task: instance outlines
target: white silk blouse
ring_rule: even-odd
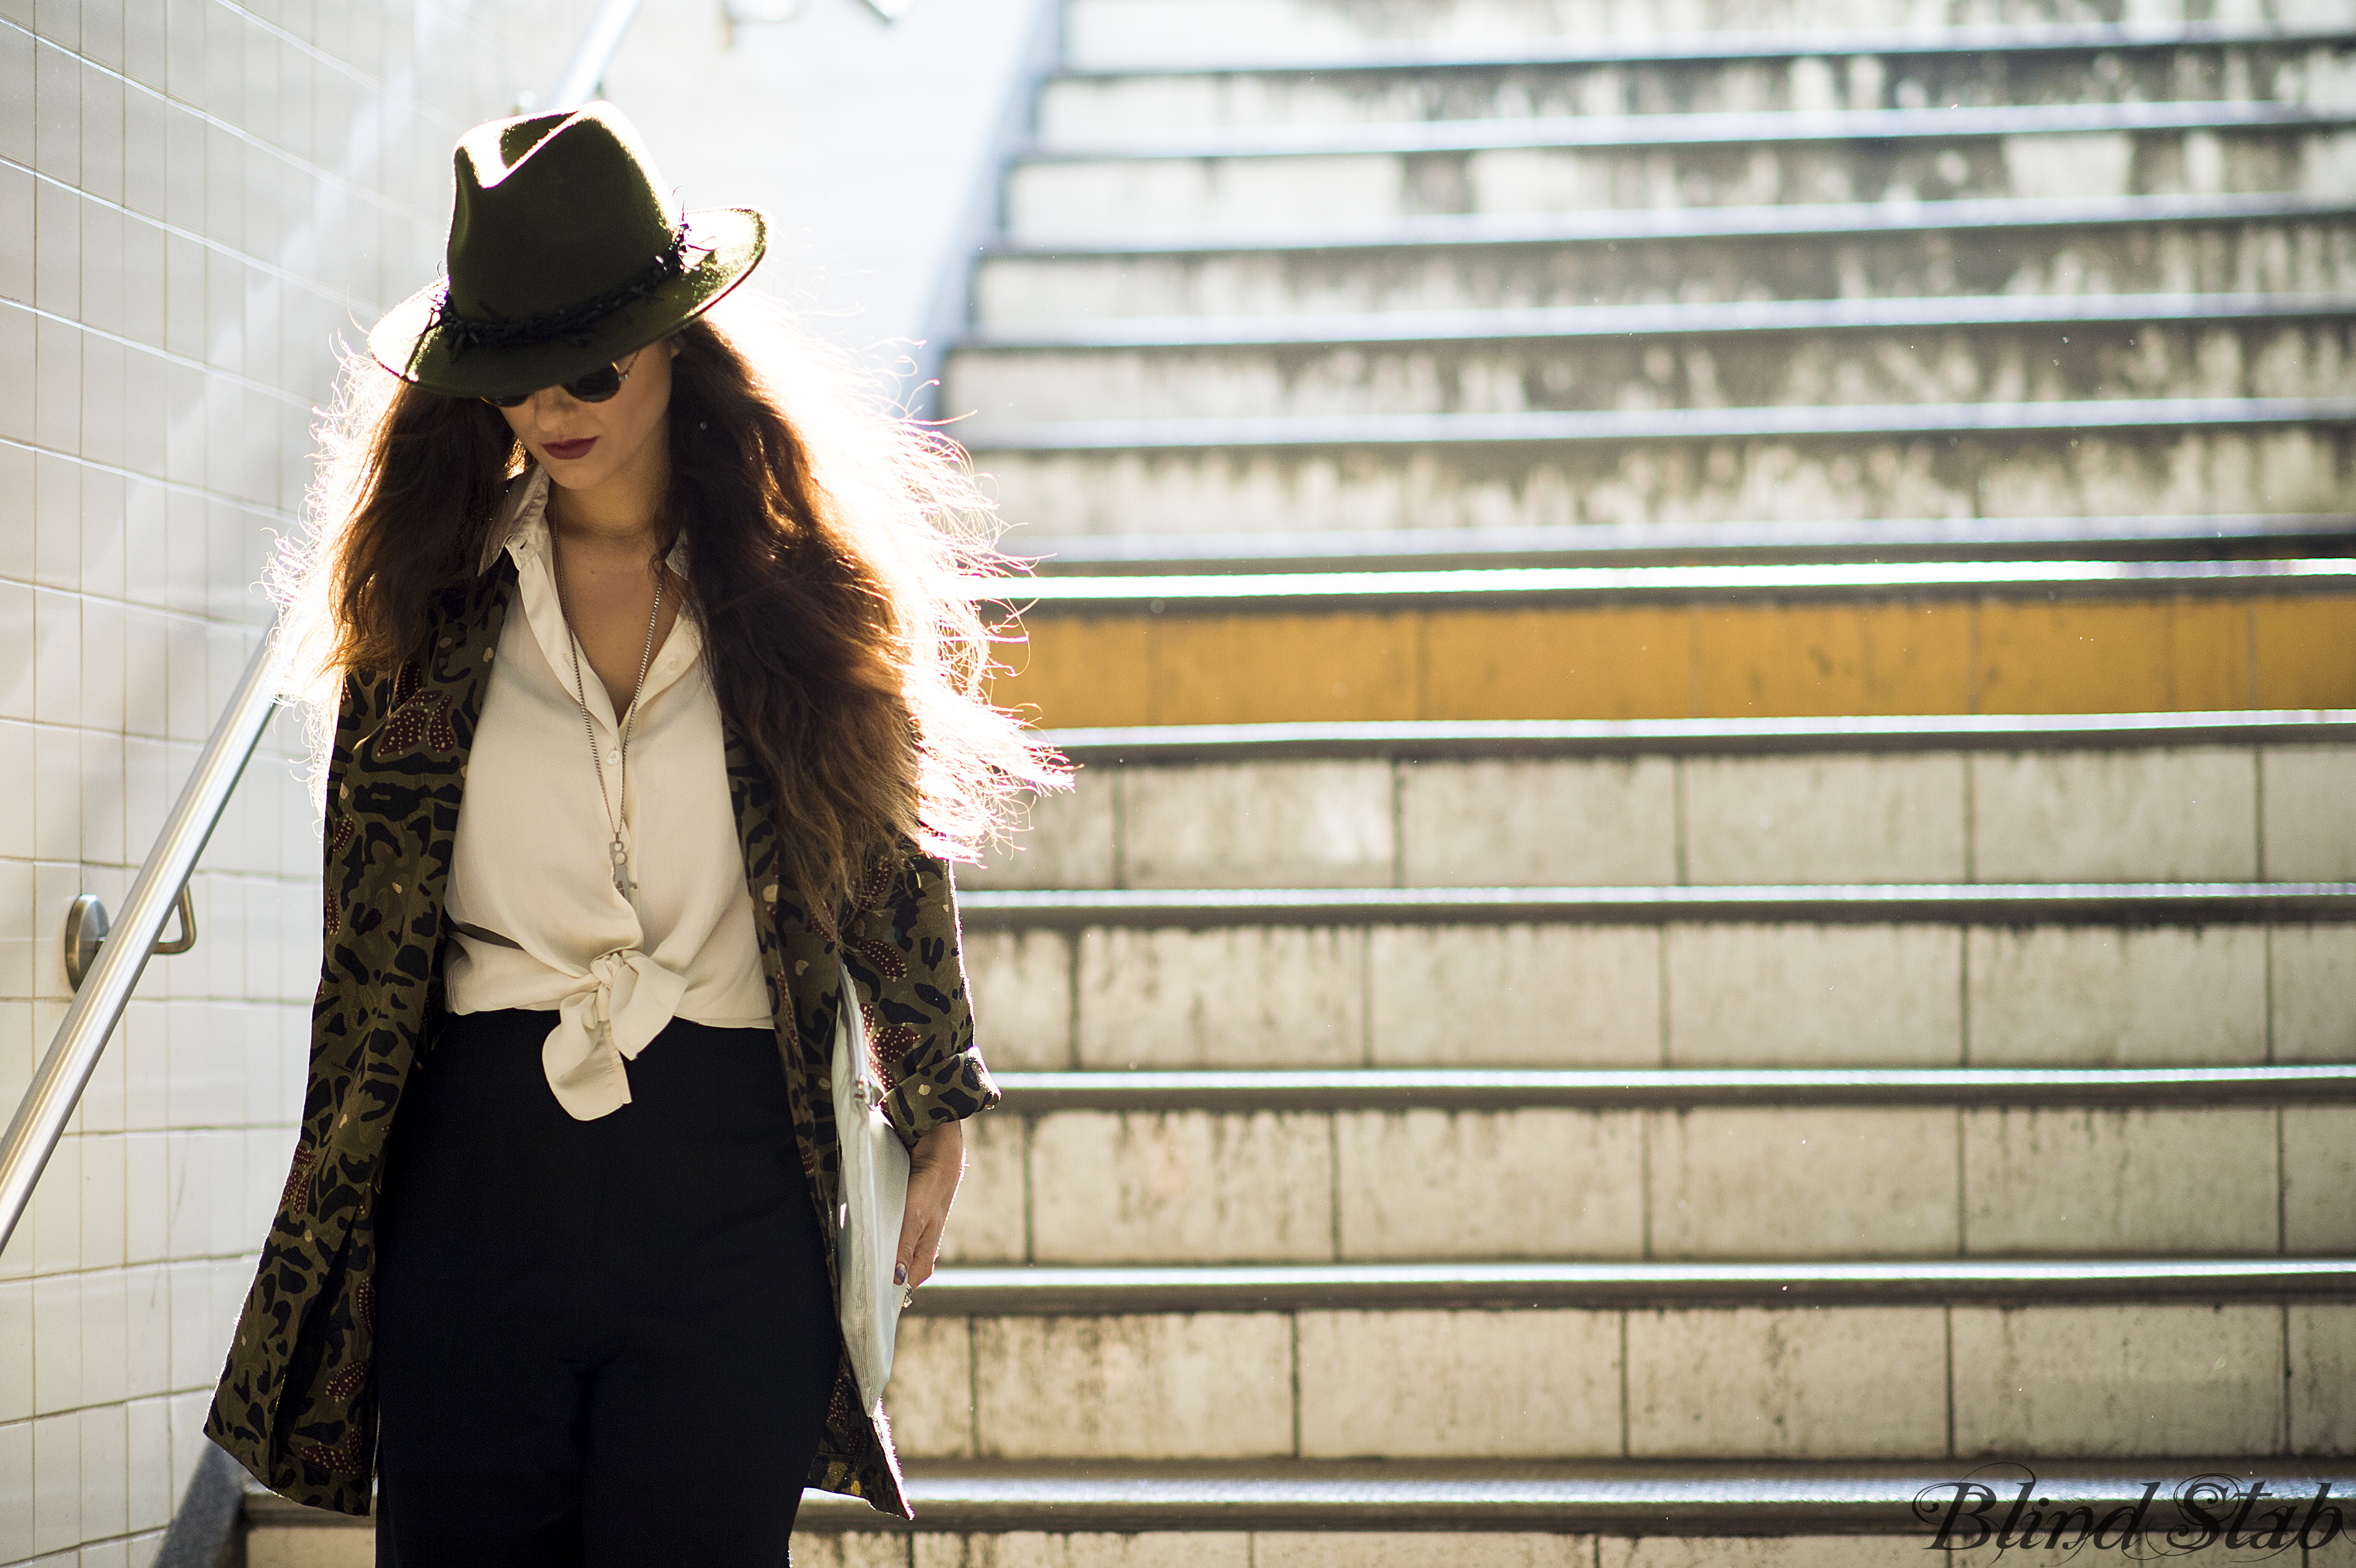
[[[674,1018],[719,1028],[773,1028],[726,772],[722,722],[693,615],[682,612],[648,665],[632,728],[623,836],[633,896],[616,891],[610,851],[613,832],[591,754],[591,731],[605,763],[606,797],[621,804],[618,714],[584,656],[580,667],[589,724],[575,696],[572,647],[550,560],[546,472],[537,465],[515,481],[480,564],[487,571],[502,549],[514,559],[519,585],[500,637],[466,769],[446,901],[455,933],[445,957],[446,1002],[454,1014],[522,1008],[553,1014],[541,1055],[549,1086],[567,1114],[584,1122],[608,1115],[631,1101],[626,1066]],[[683,544],[669,560],[683,576]]]

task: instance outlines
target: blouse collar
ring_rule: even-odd
[[[502,551],[513,556],[519,570],[526,553],[545,549],[550,531],[546,513],[551,481],[544,465],[533,462],[524,473],[509,481],[500,516],[488,531],[477,562],[477,576],[487,573]],[[685,529],[680,530],[665,561],[682,580],[688,576],[689,554]]]
[[[569,681],[575,645],[559,598],[549,547],[551,533],[544,511],[548,479],[537,466],[512,483],[503,525],[491,530],[498,544],[485,550],[481,567],[486,572],[503,549],[513,560],[524,625],[558,684],[575,695],[608,735],[616,730],[619,720],[602,681]],[[639,695],[640,705],[651,704],[665,689],[699,663],[702,650],[700,624],[683,607],[647,670]],[[666,560],[674,571],[686,575],[684,534]]]

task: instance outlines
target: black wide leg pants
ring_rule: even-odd
[[[783,1568],[802,1485],[819,1442],[841,1352],[819,1227],[796,1150],[782,1064],[769,1029],[721,1030],[676,1020],[627,1067],[633,1101],[604,1118],[576,1122],[553,1099],[540,1055],[553,1012],[514,1010],[457,1016],[405,1088],[390,1139],[377,1226],[376,1373],[380,1393],[379,1568],[637,1568],[668,1560],[710,1568]]]

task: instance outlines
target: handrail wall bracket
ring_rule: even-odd
[[[63,963],[70,986],[79,992],[84,976],[94,964],[110,931],[110,917],[104,902],[97,894],[84,893],[73,900],[66,917],[63,940]],[[159,937],[150,950],[151,955],[179,955],[193,949],[198,935],[190,887],[184,883],[173,906],[180,923],[180,935],[167,940]]]
[[[282,679],[276,628],[264,635],[123,901],[120,923],[112,923],[94,895],[78,897],[67,918],[67,960],[76,993],[0,1142],[0,1249],[5,1248],[152,953],[186,951],[197,935],[188,881],[233,790],[269,723]],[[181,934],[169,942],[160,940],[176,908],[181,913]]]

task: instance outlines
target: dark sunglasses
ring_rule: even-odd
[[[593,403],[610,400],[618,393],[630,372],[621,368],[618,363],[609,363],[561,384],[571,397],[580,401]],[[534,394],[528,392],[482,397],[482,400],[496,407],[509,408],[520,406]]]

